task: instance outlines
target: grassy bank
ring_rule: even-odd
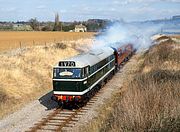
[[[180,45],[170,39],[166,41],[152,47],[140,58],[144,62],[140,65],[141,69],[139,72],[135,74],[134,78],[127,85],[127,91],[122,98],[117,99],[117,101],[110,115],[110,118],[108,118],[103,126],[102,130],[109,131],[180,131],[180,70]],[[105,125],[109,123],[111,125]]]
[[[2,118],[3,116],[16,110],[25,104],[31,101],[52,90],[52,68],[59,60],[73,56],[81,52],[83,46],[86,47],[92,43],[89,39],[85,39],[80,41],[73,41],[65,43],[58,43],[47,46],[37,46],[26,48],[17,49],[0,54],[0,62],[1,60],[0,69],[0,106],[0,117]]]
[[[129,71],[131,72],[127,72],[126,79],[123,84],[123,92],[121,91],[115,95],[111,99],[107,101],[103,108],[100,108],[99,113],[99,117],[93,120],[84,128],[80,131],[85,131],[89,132],[93,130],[94,131],[110,131],[114,132],[121,131],[119,132],[130,131],[163,131],[172,131],[176,132],[180,131],[180,81],[180,44],[176,42],[169,38],[165,41],[162,41],[158,44],[153,46],[146,52],[141,55],[136,59],[138,68],[134,65],[129,68],[133,68]]]

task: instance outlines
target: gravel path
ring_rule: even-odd
[[[49,93],[43,96],[38,100],[36,100],[26,105],[25,107],[18,111],[1,120],[0,121],[0,131],[3,132],[20,132],[25,131],[29,129],[29,127],[33,126],[33,124],[40,120],[40,119],[44,117],[51,112],[56,106],[57,108],[57,104],[53,101],[50,98],[52,94],[52,92]]]
[[[38,100],[36,100],[26,105],[25,107],[18,111],[1,120],[0,121],[0,131],[3,132],[20,132],[24,131],[29,130],[29,127],[32,127],[34,123],[37,123],[41,118],[46,117],[46,115],[50,113],[53,109],[57,107],[57,105],[53,100],[52,102],[50,98],[52,94],[52,92],[49,93],[43,96]],[[126,75],[130,73],[131,73],[134,68],[137,64],[136,65],[137,56],[135,55],[113,78],[113,79],[108,82],[102,90],[102,92],[95,103],[93,104],[87,113],[80,117],[78,122],[73,126],[75,127],[64,129],[67,131],[76,131],[84,125],[86,124],[94,118],[98,117],[98,110],[106,103],[107,99],[108,99],[112,98],[113,94],[119,92],[120,89],[121,91],[122,83],[127,77],[130,77]]]

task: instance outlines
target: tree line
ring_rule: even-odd
[[[76,25],[78,25],[82,24],[87,27],[87,31],[92,32],[96,32],[100,30],[105,29],[106,27],[110,22],[109,20],[95,19],[90,19],[86,21],[82,21],[66,22],[61,22],[60,19],[59,15],[57,12],[55,15],[55,20],[53,23],[52,21],[46,22],[41,22],[36,18],[32,18],[28,21],[27,22],[23,21],[19,22],[0,22],[0,30],[7,31],[5,30],[12,31],[14,30],[19,31],[20,29],[24,31],[59,31],[69,32],[70,31],[74,31]]]
[[[29,20],[29,24],[35,32],[36,31],[66,31],[64,32],[72,31],[74,30],[76,25],[78,25],[82,24],[87,27],[87,31],[94,32],[105,29],[107,25],[111,23],[109,20],[95,19],[90,19],[86,21],[82,21],[66,22],[60,22],[59,18],[59,14],[57,13],[55,16],[55,22],[40,22],[35,18],[33,18]]]

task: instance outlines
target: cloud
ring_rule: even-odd
[[[84,5],[86,6],[82,7],[82,10],[85,11],[91,11],[92,10],[91,7]]]
[[[132,13],[135,14],[142,14],[147,13],[150,12],[148,13],[157,12],[156,9],[155,9],[151,7],[146,6],[144,7],[135,7],[127,9]]]
[[[120,1],[116,0],[111,3],[114,5],[126,5],[130,2],[128,0]]]
[[[110,8],[111,11],[116,11],[116,9],[114,8]]]
[[[180,3],[180,0],[122,0],[124,1],[118,0],[114,0],[113,3],[114,4],[118,4],[125,5],[135,3],[153,3],[157,2],[155,3],[160,2],[173,2],[178,3],[176,2]]]
[[[37,9],[46,9],[48,7],[45,5],[40,5],[35,8]]]
[[[80,7],[76,4],[74,4],[70,6],[73,8]]]
[[[111,3],[115,4],[120,4],[121,2],[117,0],[116,0]]]
[[[66,21],[81,20],[85,20],[91,18],[119,19],[122,18],[128,21],[140,20],[149,19],[170,17],[173,15],[177,15],[180,10],[178,6],[180,4],[180,0],[111,0],[113,1],[105,0],[90,0],[92,1],[79,0],[73,1],[75,0],[70,0],[66,1],[62,0],[52,0],[54,1],[46,0],[35,0],[29,1],[17,0],[11,1],[13,0],[0,0],[0,13],[1,11],[0,18],[2,20],[15,20],[24,18],[23,16],[29,17],[30,18],[34,16],[41,18],[53,20],[54,18],[54,12],[57,12],[62,13],[63,20]],[[19,14],[21,17],[17,18]],[[167,14],[165,10],[165,8],[167,10]]]
[[[4,8],[0,8],[0,11],[3,12],[10,13],[8,12],[13,12],[17,11],[17,8],[16,7],[12,7],[6,8],[2,7]]]
[[[59,12],[63,13],[67,13],[67,10],[63,9]]]
[[[180,0],[160,0],[163,1],[172,2],[176,2],[180,3]]]

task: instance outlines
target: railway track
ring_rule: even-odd
[[[81,108],[77,109],[75,109],[71,110],[58,108],[56,109],[48,115],[46,116],[48,117],[43,118],[37,123],[27,131],[25,132],[39,132],[43,131],[47,132],[52,131],[58,132],[61,131],[65,131],[71,127],[73,127],[82,115],[86,114],[87,111],[91,108],[92,104],[94,104],[98,99],[100,95],[103,91],[103,89],[102,89],[97,93],[88,101],[86,105]]]
[[[86,114],[86,113],[91,107],[98,99],[104,91],[104,84],[101,89],[97,92],[96,93],[86,104],[86,105],[78,109],[69,110],[67,109],[62,109],[58,108],[56,109],[45,118],[43,118],[37,123],[27,131],[25,132],[42,132],[40,131],[46,132],[53,131],[57,132],[62,131],[67,131],[68,128],[73,127],[76,123],[80,119],[82,115]],[[126,64],[124,63],[123,62],[121,68]],[[112,79],[111,77],[110,79]]]

